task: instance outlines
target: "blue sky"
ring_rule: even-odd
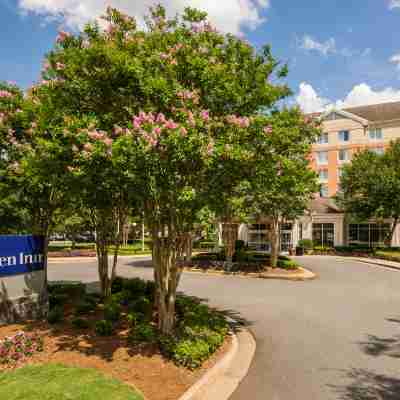
[[[266,42],[272,45],[273,53],[281,60],[289,63],[290,72],[288,82],[295,94],[293,101],[297,100],[306,111],[313,111],[333,104],[339,107],[395,100],[400,100],[400,0],[333,0],[329,1],[313,0],[225,0],[166,0],[161,3],[173,14],[187,5],[201,6],[209,11],[212,20],[221,30],[244,34],[249,41],[258,47]],[[53,45],[58,29],[79,29],[85,21],[100,14],[107,4],[117,4],[125,11],[133,15],[141,16],[148,5],[155,1],[108,0],[0,0],[0,79],[14,81],[24,87],[30,86],[39,76],[42,61],[45,54]]]

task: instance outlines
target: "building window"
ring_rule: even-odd
[[[326,198],[329,197],[329,192],[328,185],[324,184],[320,186],[320,197]]]
[[[327,133],[322,133],[317,139],[316,143],[319,144],[328,144],[329,142],[329,134]]]
[[[372,140],[382,140],[383,138],[383,133],[381,128],[373,128],[369,129],[369,139]]]
[[[346,162],[350,160],[350,154],[349,150],[343,149],[342,149],[338,151],[338,161],[342,162]]]
[[[390,232],[390,224],[349,224],[348,231],[348,241],[349,245],[367,245],[370,247],[374,247],[383,246]]]
[[[326,169],[321,169],[323,170],[319,170],[319,178],[320,182],[324,182],[328,181],[328,170]]]
[[[328,152],[324,151],[326,152],[317,152],[316,155],[317,164],[319,165],[323,165],[328,163]]]
[[[313,231],[312,236],[313,244],[316,246],[330,247],[334,247],[334,240],[335,228],[333,223],[313,223],[312,228]]]
[[[348,131],[340,131],[338,134],[338,138],[340,142],[348,142],[350,139],[350,132]]]
[[[251,229],[249,230],[262,231],[268,230],[267,229],[267,225],[265,224],[251,224],[249,228]]]
[[[338,179],[340,182],[341,177],[342,179],[343,173],[343,168],[338,168],[337,173]]]
[[[384,153],[384,148],[380,147],[376,147],[374,148],[370,148],[370,151],[378,155],[383,155]]]

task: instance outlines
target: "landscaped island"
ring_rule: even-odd
[[[54,284],[49,286],[50,310],[47,321],[34,321],[23,324],[0,327],[0,369],[9,372],[0,374],[3,392],[7,387],[13,390],[17,379],[27,380],[28,386],[38,386],[36,398],[41,398],[41,391],[56,393],[60,388],[60,383],[75,375],[75,387],[98,381],[110,398],[139,399],[143,398],[121,383],[110,380],[107,375],[137,388],[151,399],[175,399],[196,381],[206,367],[212,364],[215,357],[229,347],[229,327],[224,315],[202,303],[199,299],[182,295],[177,296],[176,328],[173,335],[163,335],[156,329],[155,286],[153,282],[136,279],[116,278],[113,283],[111,299],[104,300],[96,293],[88,293],[85,284]],[[69,369],[61,365],[98,369],[80,374],[79,370]],[[76,397],[64,397],[70,399],[92,399],[93,397],[80,397],[82,393],[75,389],[70,391]],[[34,368],[26,368],[26,364],[39,364]],[[14,394],[25,395],[26,391],[21,389]],[[64,399],[60,396],[43,398]],[[164,389],[159,394],[161,381]],[[113,397],[113,386],[118,394]],[[153,383],[157,375],[157,386]],[[120,397],[122,392],[127,397]]]

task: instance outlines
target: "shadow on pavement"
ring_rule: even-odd
[[[396,358],[400,358],[400,333],[389,338],[385,338],[379,337],[375,335],[368,335],[368,340],[364,342],[359,343],[363,351],[367,354],[375,357],[384,355]],[[385,321],[400,324],[400,320],[396,318],[389,318]],[[398,397],[400,400],[400,392]]]
[[[352,382],[345,386],[340,386],[328,385],[337,392],[342,400],[399,400],[400,396],[400,379],[397,377],[380,374],[378,374],[372,371],[364,369],[352,369],[344,375]]]

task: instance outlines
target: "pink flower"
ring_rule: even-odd
[[[263,128],[265,134],[271,134],[273,130],[272,127],[273,126],[268,125],[270,126],[265,126],[264,129]]]
[[[165,123],[166,121],[165,115],[163,113],[159,113],[157,116],[156,121],[158,123]]]
[[[103,141],[104,143],[107,147],[111,147],[113,142],[113,139],[109,138],[105,138]]]
[[[79,152],[79,148],[75,145],[72,145],[72,151],[75,153]]]
[[[161,60],[165,60],[169,58],[169,55],[165,53],[160,53],[160,58]]]
[[[161,133],[161,128],[159,127],[157,127],[153,129],[153,133],[157,136],[159,136]]]
[[[241,117],[243,118],[239,118],[239,126],[242,128],[248,128],[250,125],[250,121],[248,117]]]
[[[33,129],[37,128],[37,123],[36,122],[32,122],[31,125],[31,126]]]
[[[67,170],[70,172],[73,172],[74,171],[74,167],[70,166],[67,166]]]
[[[123,134],[123,128],[117,125],[114,126],[114,131],[115,135],[119,135]]]
[[[201,116],[204,121],[208,121],[209,119],[209,112],[208,110],[204,110],[201,112]]]
[[[207,153],[208,155],[212,155],[214,151],[214,144],[215,143],[211,142],[207,145]]]
[[[90,152],[93,151],[93,145],[90,143],[85,143],[83,147],[86,152]]]
[[[188,115],[188,121],[190,125],[194,127],[196,123],[195,122],[194,116],[191,110],[190,112],[189,110]]]
[[[0,98],[8,98],[13,97],[13,94],[10,92],[6,90],[0,90]]]
[[[171,60],[170,63],[172,65],[177,65],[178,64],[176,59],[175,58]]]
[[[57,43],[61,43],[65,41],[65,40],[71,36],[70,33],[63,31],[59,31],[56,41]]]
[[[181,130],[180,131],[182,136],[185,137],[187,136],[188,132],[186,128],[185,127],[181,127]]]
[[[164,126],[165,128],[173,130],[178,128],[178,126],[174,121],[170,120],[168,120],[165,124]]]

